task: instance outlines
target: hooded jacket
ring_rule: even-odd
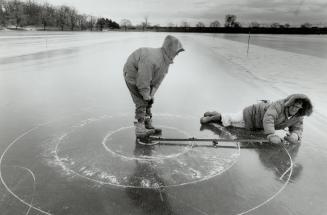
[[[310,116],[313,110],[312,104],[310,100],[306,95],[302,94],[293,94],[283,99],[270,103],[264,103],[264,102],[256,104],[246,107],[243,111],[243,116],[245,123],[245,127],[250,130],[259,130],[264,129],[265,134],[269,135],[275,133],[275,129],[283,129],[288,127],[290,132],[296,132],[301,139],[303,128],[303,120],[304,116]],[[298,100],[302,100],[302,108],[293,116],[289,116],[288,108],[294,104]]]
[[[155,91],[157,90],[168,71],[169,65],[173,63],[173,60],[178,53],[184,50],[180,41],[176,38],[170,35],[168,35],[165,39],[162,47],[158,48],[140,48],[136,50],[128,57],[127,61],[124,66],[124,75],[126,82],[136,85],[140,93],[146,101],[154,95]]]

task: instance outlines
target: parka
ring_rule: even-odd
[[[302,94],[292,94],[284,99],[278,100],[274,102],[261,102],[257,104],[254,104],[243,109],[243,118],[245,122],[245,128],[252,130],[259,130],[263,129],[266,135],[275,134],[275,129],[279,130],[288,127],[289,132],[294,132],[301,138],[303,130],[303,120],[304,116],[309,116],[313,113],[313,108],[312,104],[310,100],[306,95]],[[293,116],[289,116],[288,109],[291,106],[298,100],[302,100],[302,108]]]
[[[150,48],[146,47],[140,48],[136,50],[128,57],[127,61],[124,66],[123,72],[124,72],[125,81],[136,86],[143,97],[146,100],[154,95],[168,71],[169,65],[172,64],[175,57],[179,52],[184,51],[183,47],[180,41],[176,38],[170,35],[168,35],[165,39],[162,47],[158,48]]]

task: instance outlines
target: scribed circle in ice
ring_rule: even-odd
[[[177,186],[194,183],[209,179],[222,173],[232,166],[236,161],[240,154],[238,146],[234,149],[218,149],[206,147],[192,147],[192,143],[187,144],[182,146],[178,145],[174,146],[161,145],[147,146],[136,144],[135,139],[134,127],[122,125],[118,128],[106,130],[106,125],[110,124],[114,124],[114,118],[94,120],[90,123],[86,123],[81,126],[74,126],[73,131],[68,133],[60,138],[56,146],[56,159],[60,160],[62,168],[77,175],[95,182],[117,186],[151,188]],[[160,123],[163,123],[163,135],[170,137],[184,138],[188,137],[187,132],[174,127],[173,123],[169,124],[170,120],[165,121],[163,116]]]
[[[152,148],[146,147],[134,154],[135,158],[127,151],[123,151],[130,159],[126,159],[122,156],[118,156],[121,160],[117,159],[108,160],[108,153],[102,144],[111,145],[119,135],[127,136],[134,131],[131,126],[123,126],[127,121],[117,117],[102,117],[84,120],[77,124],[72,125],[71,120],[67,123],[58,120],[58,124],[54,123],[47,123],[34,127],[15,138],[5,149],[0,158],[0,179],[6,190],[15,198],[28,207],[27,214],[31,209],[43,214],[53,214],[47,209],[42,209],[42,198],[37,196],[38,191],[52,193],[56,186],[48,186],[48,183],[37,183],[48,176],[49,183],[55,185],[58,181],[75,180],[77,176],[100,185],[105,184],[123,187],[144,188],[155,188],[185,185],[209,179],[225,171],[235,163],[240,152],[239,148],[227,156],[224,151],[210,149],[209,153],[203,148],[190,148],[179,155],[169,159],[159,159],[153,152],[151,157],[143,156],[153,150]],[[13,185],[7,173],[12,170],[24,171],[30,175],[27,179],[32,178],[34,183],[31,187],[33,191],[31,199],[20,193],[22,189],[12,189]],[[287,175],[287,180],[280,189],[269,197],[249,208],[236,214],[246,214],[268,203],[284,190],[288,183],[292,174],[293,162],[290,155],[285,147],[283,147],[290,160],[290,167],[282,174],[281,178]],[[185,124],[177,126],[170,124],[171,120],[164,121],[170,116],[163,115],[162,124],[170,125],[163,130],[181,135],[185,134],[171,126],[182,127],[187,131],[193,131]],[[54,166],[63,173],[68,173],[68,178],[62,176],[58,178]],[[209,164],[213,161],[211,172],[202,169],[205,164]],[[120,170],[121,174],[109,174],[115,165]],[[51,159],[48,164],[50,168],[44,169],[44,159]],[[180,166],[188,171],[179,172],[177,167],[185,161],[184,165]],[[169,151],[160,151],[162,156],[169,155]],[[169,174],[175,176],[175,181],[170,180]],[[204,163],[203,157],[207,158],[208,162]],[[23,180],[29,184],[31,180]],[[84,156],[84,159],[74,160]],[[56,195],[47,198],[57,198]],[[128,160],[127,164],[121,161]],[[33,201],[38,202],[36,207]],[[181,120],[187,120],[183,118],[177,118]],[[40,159],[41,153],[44,158]],[[21,162],[22,166],[16,164]],[[9,157],[16,158],[13,160]],[[81,165],[80,169],[76,168]],[[43,173],[48,170],[47,174]],[[123,169],[131,167],[131,169]]]
[[[192,142],[185,142],[186,146],[182,147],[174,146],[169,147],[142,146],[137,144],[133,130],[134,130],[134,127],[124,127],[108,133],[103,140],[102,144],[106,150],[114,156],[117,156],[129,160],[145,160],[156,159],[156,160],[173,158],[187,152],[192,149]],[[165,135],[183,138],[187,137],[186,133],[180,131],[176,128],[160,126],[164,131]]]

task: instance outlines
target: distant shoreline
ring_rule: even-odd
[[[212,33],[249,34],[307,34],[327,34],[327,27],[321,28],[316,27],[308,28],[302,28],[300,27],[296,28],[292,27],[288,28],[275,28],[259,27],[255,28],[241,27],[239,28],[223,27],[167,27],[149,27],[144,30],[139,28],[119,29],[103,29],[103,31],[95,30],[92,31],[88,30],[76,30],[72,31],[69,29],[64,29],[63,32],[106,32],[110,31],[115,32],[167,32],[190,33]],[[42,27],[29,26],[29,27],[20,28],[10,27],[0,27],[0,32],[3,31],[40,31],[49,32],[58,31],[62,31],[61,29],[57,28],[48,28],[44,30]]]

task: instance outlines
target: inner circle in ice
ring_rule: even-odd
[[[162,147],[150,146],[137,146],[137,143],[134,132],[134,127],[123,127],[107,134],[103,140],[102,143],[105,149],[114,156],[118,156],[127,159],[135,160],[166,159],[173,158],[181,155],[187,152],[192,149],[192,142],[184,142],[185,146],[183,147],[174,146],[174,145]],[[186,138],[187,134],[175,128],[170,127],[160,126],[160,128],[164,130],[164,135],[171,136],[177,138]]]

